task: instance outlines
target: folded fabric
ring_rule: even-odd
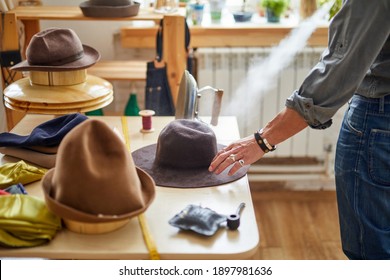
[[[7,147],[17,147],[52,146],[58,146],[63,138],[69,131],[82,122],[89,118],[79,113],[70,114],[54,118],[39,125],[33,129],[30,135],[23,136],[8,132],[0,133],[0,146]]]
[[[29,147],[24,147],[30,150],[47,154],[56,154],[58,150],[58,146],[27,146]]]
[[[10,193],[4,190],[0,189],[0,195],[10,195]]]
[[[61,219],[48,210],[44,201],[38,198],[28,195],[17,194],[13,195],[0,196],[0,246],[7,247],[29,247],[41,245],[53,239],[57,231],[61,230]]]
[[[26,195],[28,194],[24,187],[21,183],[17,183],[19,184],[12,185],[4,190],[6,192],[10,194],[22,194]]]
[[[0,147],[0,153],[10,156],[33,163],[48,169],[52,168],[55,166],[56,154],[50,154],[39,152],[24,148],[14,147]]]
[[[33,166],[21,160],[15,163],[7,163],[0,166],[0,189],[6,188],[12,185],[20,183],[24,185],[41,179],[47,171],[47,169]]]

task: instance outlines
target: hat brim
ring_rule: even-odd
[[[66,64],[54,66],[44,65],[32,65],[26,60],[23,61],[10,68],[11,70],[16,71],[35,71],[52,72],[56,72],[76,70],[80,70],[88,68],[95,64],[100,58],[100,53],[95,49],[87,45],[83,45],[84,54],[83,57],[77,60],[70,62]]]
[[[215,186],[232,182],[239,179],[248,173],[249,166],[244,166],[241,168],[232,176],[228,175],[229,167],[220,174],[216,174],[208,171],[208,167],[195,169],[176,168],[172,168],[159,166],[154,163],[155,161],[157,143],[143,147],[131,153],[136,166],[146,171],[154,180],[157,186],[181,188],[195,188]],[[218,150],[222,149],[225,145],[218,144]]]
[[[143,200],[144,202],[143,207],[129,213],[125,213],[116,215],[98,215],[84,212],[61,203],[52,197],[52,190],[56,187],[52,184],[52,180],[55,168],[51,168],[45,175],[42,180],[42,186],[47,207],[55,214],[63,219],[88,223],[101,223],[117,221],[129,219],[142,213],[148,208],[154,199],[155,195],[155,184],[153,178],[143,170],[136,168],[137,173],[141,183]]]
[[[89,17],[128,17],[135,16],[137,15],[139,11],[140,3],[136,2],[133,2],[133,4],[122,6],[100,6],[92,5],[90,1],[84,1],[86,2],[82,2],[79,6],[84,16]]]

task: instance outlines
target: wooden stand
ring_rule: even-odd
[[[33,35],[40,31],[39,20],[78,20],[83,21],[87,20],[126,21],[140,20],[153,21],[157,24],[164,18],[164,34],[163,58],[167,65],[168,80],[175,103],[182,74],[186,68],[186,53],[184,47],[184,24],[185,8],[180,8],[178,12],[173,14],[165,15],[154,13],[152,9],[142,9],[137,16],[124,18],[97,18],[85,17],[78,6],[74,7],[68,6],[42,6],[26,7],[20,6],[4,14],[3,39],[3,51],[19,49],[19,44],[17,22],[19,19],[24,24],[25,32],[25,45],[27,46]],[[9,130],[13,128],[20,120],[25,115],[18,112],[6,108],[7,125]],[[14,82],[22,77],[21,73],[12,72]],[[156,42],[154,37],[151,42]],[[26,50],[21,50],[23,55]],[[4,82],[8,77],[3,77]],[[8,82],[3,84],[8,87]],[[138,47],[142,47],[141,43]],[[139,77],[139,71],[137,71]]]
[[[29,77],[23,78],[16,81],[4,89],[4,104],[9,110],[22,111],[27,113],[48,114],[66,114],[74,112],[86,112],[102,108],[111,103],[113,99],[113,92],[112,85],[107,81],[95,76],[87,75],[87,70],[74,70],[76,71],[51,72],[31,71]]]

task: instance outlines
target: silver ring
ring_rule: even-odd
[[[245,163],[243,159],[241,159],[238,161],[241,166],[244,166]]]
[[[235,154],[231,154],[230,153],[229,158],[233,160],[234,163],[236,161],[235,157],[236,155]]]

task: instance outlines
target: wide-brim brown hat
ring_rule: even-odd
[[[100,53],[92,47],[81,43],[80,39],[72,29],[66,28],[49,28],[35,34],[32,38],[26,50],[26,59],[12,67],[11,70],[18,71],[40,71],[49,72],[64,71],[79,70],[88,68],[95,64],[100,58]]]
[[[144,212],[151,204],[155,196],[155,184],[152,178],[144,171],[135,166],[130,153],[123,142],[109,126],[100,120],[88,119],[75,128],[64,138],[59,147],[55,167],[47,172],[42,181],[44,196],[49,209],[65,221],[90,224],[117,222],[129,219]]]
[[[213,130],[206,124],[198,120],[178,119],[169,123],[160,133],[157,144],[153,144],[136,150],[132,154],[136,166],[146,171],[154,180],[156,185],[165,187],[188,188],[193,188],[215,186],[229,183],[241,178],[247,173],[249,166],[244,166],[232,176],[228,175],[228,169],[218,175],[208,170],[209,166],[216,153],[225,146],[218,144]]]
[[[84,16],[89,17],[130,17],[135,16],[139,13],[140,3],[134,1],[124,0],[91,0],[89,1],[82,2],[79,6]]]

